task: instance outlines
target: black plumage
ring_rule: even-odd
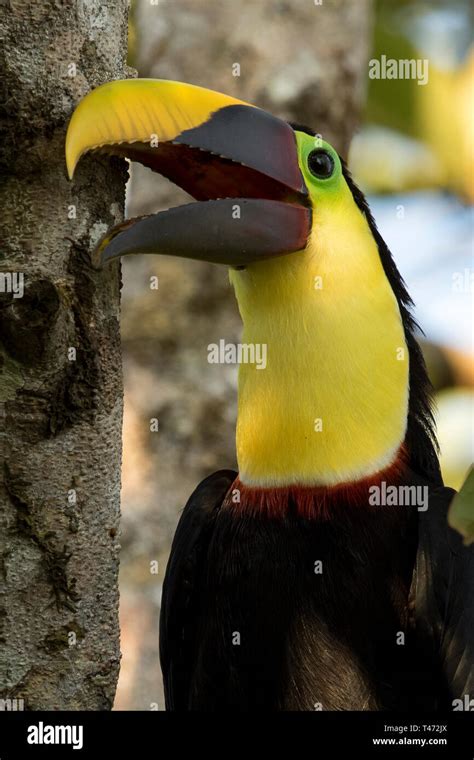
[[[188,502],[177,529],[164,586],[160,632],[160,649],[168,710],[277,710],[452,709],[452,700],[473,692],[472,652],[474,554],[446,524],[446,511],[453,492],[445,488],[430,488],[430,509],[417,515],[412,509],[346,510],[343,504],[330,521],[309,521],[293,515],[290,504],[285,520],[249,517],[235,512],[225,497],[237,473],[222,470],[203,481]],[[314,573],[314,562],[323,561],[324,573]],[[428,484],[411,473],[410,484]],[[404,644],[396,643],[401,631],[405,636]]]

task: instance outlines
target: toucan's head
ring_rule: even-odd
[[[94,90],[79,104],[70,122],[66,143],[67,168],[71,179],[81,156],[90,150],[112,153],[140,162],[165,176],[193,196],[197,202],[124,223],[107,233],[95,254],[94,263],[98,266],[122,255],[136,253],[161,253],[205,260],[240,267],[304,249],[312,231],[312,211],[314,204],[331,203],[345,185],[340,158],[331,146],[260,109],[228,96],[188,84],[167,81],[135,79],[108,83]]]
[[[125,254],[160,253],[229,265],[244,325],[244,340],[268,345],[269,359],[265,374],[254,367],[241,367],[237,437],[240,470],[249,483],[264,485],[303,483],[333,484],[362,477],[393,462],[404,442],[410,450],[412,463],[427,457],[433,464],[432,431],[425,370],[413,334],[414,325],[408,311],[410,300],[388,250],[378,232],[364,198],[353,183],[343,162],[331,145],[304,128],[287,123],[258,108],[231,97],[192,85],[168,81],[136,79],[110,82],[94,90],[81,101],[70,120],[66,143],[67,168],[71,179],[80,157],[88,151],[100,151],[126,157],[159,172],[189,193],[195,202],[120,224],[107,233],[92,256],[96,267]],[[314,419],[321,419],[321,435],[314,436]]]

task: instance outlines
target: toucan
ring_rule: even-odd
[[[193,492],[178,522],[164,581],[160,626],[160,653],[168,711],[262,711],[460,709],[474,693],[474,553],[448,525],[446,515],[454,492],[443,485],[438,459],[429,380],[417,339],[410,297],[361,191],[357,188],[343,159],[321,135],[232,97],[189,84],[161,80],[135,79],[107,83],[90,92],[75,109],[67,131],[66,158],[70,179],[81,156],[89,151],[110,153],[141,162],[190,193],[194,202],[120,224],[106,233],[91,257],[95,267],[127,254],[157,253],[227,264],[243,324],[243,345],[266,345],[266,367],[247,362],[239,365],[236,441],[238,472],[226,468],[207,477]]]

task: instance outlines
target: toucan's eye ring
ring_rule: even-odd
[[[310,172],[316,177],[320,179],[327,179],[331,177],[334,171],[335,163],[333,158],[330,153],[323,149],[314,149],[308,156],[307,162]]]

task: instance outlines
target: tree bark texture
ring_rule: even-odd
[[[24,709],[110,709],[113,703],[119,667],[118,586],[118,529],[120,487],[122,391],[119,321],[120,270],[117,265],[97,274],[89,265],[89,253],[105,230],[122,219],[126,173],[122,162],[101,157],[82,160],[73,183],[67,180],[64,153],[65,130],[74,106],[90,89],[107,80],[127,77],[127,0],[0,0],[0,431],[0,700],[23,700]]]
[[[159,2],[136,2],[132,8],[137,34],[131,38],[133,61],[141,75],[186,81],[219,90],[267,109],[273,114],[310,126],[345,156],[354,131],[358,126],[368,80],[368,56],[370,41],[372,0],[239,0],[222,0],[217,3],[212,0],[159,0]]]

